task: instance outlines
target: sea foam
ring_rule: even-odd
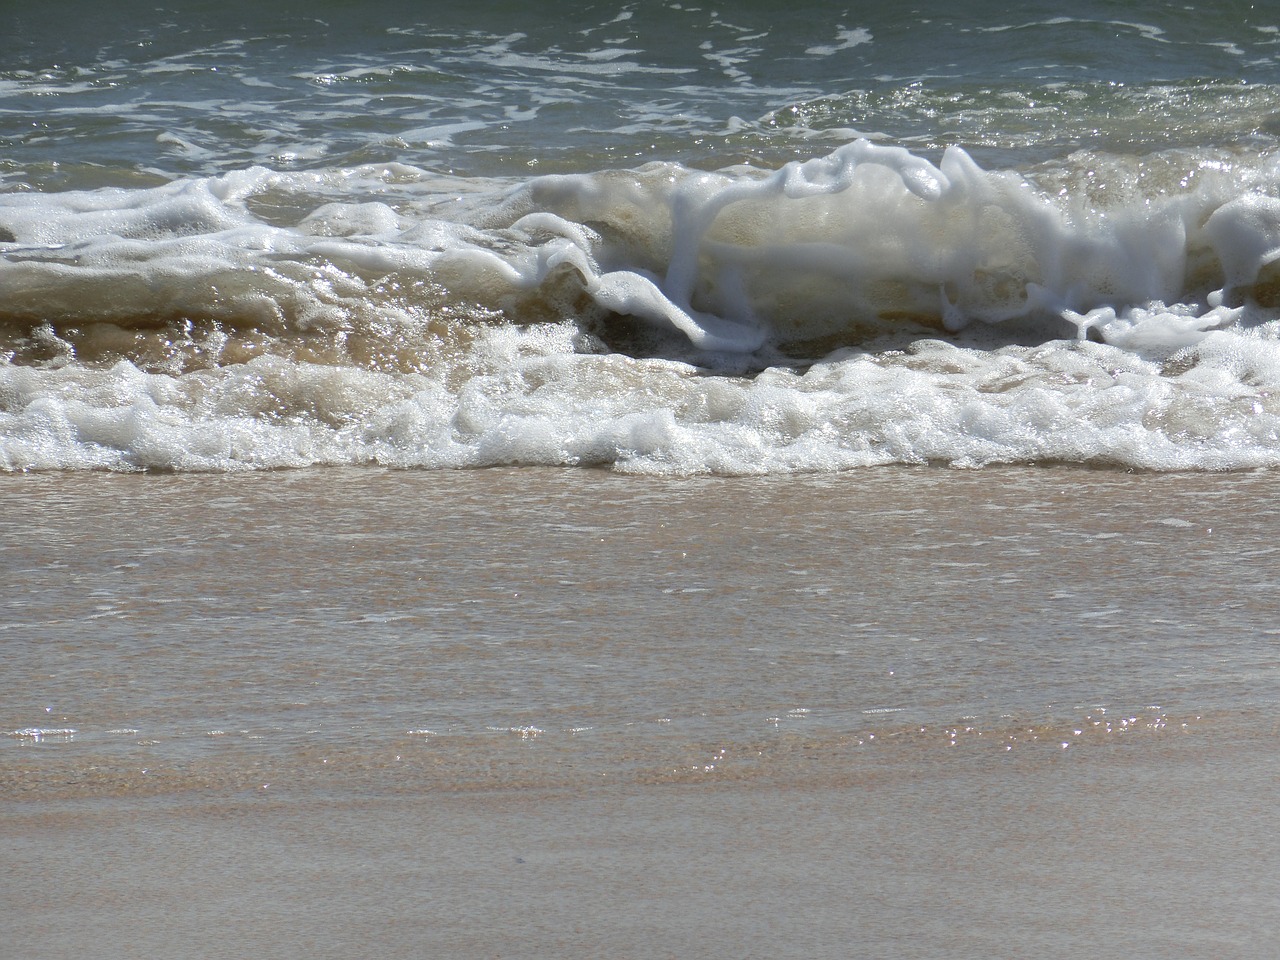
[[[986,171],[957,148],[932,161],[900,149],[855,140],[831,154],[769,171],[742,167],[706,173],[663,162],[634,170],[543,177],[520,183],[453,179],[399,165],[287,174],[258,168],[144,188],[0,195],[0,292],[7,364],[0,368],[0,456],[7,468],[230,469],[364,462],[433,467],[512,463],[597,464],[657,473],[825,470],[881,463],[1087,462],[1159,469],[1240,468],[1276,461],[1275,261],[1280,257],[1280,209],[1268,193],[1278,181],[1272,157],[1204,150],[1131,159],[1081,154],[1051,170]]]

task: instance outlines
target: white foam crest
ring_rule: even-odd
[[[791,165],[763,180],[710,185],[706,177],[682,188],[673,204],[675,243],[664,289],[678,302],[710,304],[714,312],[734,311],[707,281],[750,305],[752,321],[762,313],[776,329],[780,318],[763,310],[801,276],[807,299],[789,308],[810,311],[809,325],[823,311],[933,315],[952,331],[974,320],[996,323],[1016,318],[1057,316],[1078,324],[1078,312],[1107,306],[1119,311],[1154,301],[1173,303],[1191,298],[1206,309],[1204,327],[1215,328],[1225,319],[1216,310],[1222,300],[1256,283],[1267,266],[1280,257],[1280,205],[1255,190],[1277,180],[1272,160],[1238,176],[1203,177],[1196,189],[1142,194],[1110,207],[1086,207],[1079,197],[1051,198],[1016,175],[984,172],[960,149],[947,149],[937,169],[904,151],[859,142],[819,161]],[[726,270],[737,274],[737,286],[725,282]],[[874,297],[878,288],[893,296]]]
[[[491,124],[484,121],[459,121],[397,132],[395,139],[407,144],[417,144],[432,147],[452,146],[454,135],[485,129]]]
[[[511,192],[391,166],[293,175],[255,169],[147,189],[0,194],[0,226],[15,244],[0,261],[0,291],[10,314],[31,317],[158,315],[266,317],[277,323],[333,307],[335,280],[355,299],[386,275],[441,284],[458,297],[514,316],[581,316],[580,293],[600,312],[623,315],[681,335],[700,350],[750,353],[769,343],[860,337],[859,328],[889,329],[905,320],[955,331],[972,322],[1040,321],[1047,336],[1070,330],[1155,345],[1157,316],[1168,316],[1170,348],[1239,319],[1229,313],[1267,284],[1280,252],[1280,203],[1267,193],[1280,181],[1271,158],[1229,165],[1189,158],[1181,182],[1119,184],[1120,202],[1098,207],[1077,191],[1058,196],[1014,173],[984,171],[961,149],[948,149],[936,165],[903,149],[858,140],[824,156],[766,172],[742,169],[707,174],[659,164],[638,171],[541,178]]]
[[[1146,305],[1130,308],[1119,313],[1112,307],[1097,308],[1084,316],[1067,311],[1068,318],[1076,321],[1082,338],[1091,329],[1096,329],[1106,342],[1140,353],[1162,356],[1199,344],[1213,331],[1229,328],[1238,323],[1245,311],[1243,307],[1230,308],[1219,304],[1201,313],[1197,307],[1180,304],[1169,306],[1157,301]]]
[[[1251,192],[1217,208],[1204,224],[1204,232],[1214,247],[1223,268],[1227,289],[1249,286],[1257,280],[1262,269],[1280,258],[1280,200]]]
[[[208,233],[238,227],[252,221],[243,211],[227,204],[221,180],[198,179],[178,181],[147,190],[110,188],[94,191],[77,191],[54,195],[21,193],[0,196],[0,220],[19,243],[51,247],[61,247],[119,239],[152,239]]]
[[[414,374],[393,374],[265,356],[243,363],[178,375],[145,372],[125,361],[108,368],[0,366],[0,462],[4,469],[126,469],[229,470],[375,462],[400,467],[469,467],[499,464],[606,465],[622,471],[666,475],[832,470],[887,463],[944,463],[967,468],[999,463],[1068,461],[1156,469],[1224,469],[1280,465],[1280,346],[1273,331],[1214,331],[1168,365],[1111,345],[1066,341],[994,350],[921,340],[905,352],[838,354],[804,372],[776,367],[752,377],[710,376],[684,363],[585,353],[575,324],[485,327],[466,349]]]
[[[960,149],[947,150],[938,167],[903,150],[857,141],[827,157],[789,165],[769,175],[751,171],[699,174],[660,165],[635,174],[545,178],[530,185],[526,204],[577,222],[608,225],[571,260],[600,306],[672,326],[706,349],[751,351],[767,340],[836,335],[856,324],[908,318],[956,331],[974,320],[990,323],[1041,318],[1052,336],[1064,320],[1080,332],[1109,330],[1103,314],[1151,303],[1194,303],[1204,329],[1218,328],[1225,318],[1216,307],[1256,281],[1276,255],[1279,217],[1272,201],[1253,192],[1255,180],[1275,177],[1268,160],[1247,174],[1210,176],[1190,162],[1191,189],[1166,185],[1111,207],[1092,208],[1075,196],[1056,197],[1015,174],[983,171]],[[537,271],[519,270],[526,287],[544,279]]]
[[[937,163],[865,142],[775,171],[692,172],[670,164],[604,174],[541,178],[512,190],[440,178],[409,167],[285,174],[256,170],[138,190],[0,194],[0,223],[15,239],[0,243],[0,303],[61,351],[43,366],[0,364],[0,461],[5,469],[54,468],[221,470],[372,461],[409,467],[592,463],[647,473],[744,473],[936,462],[958,465],[1057,460],[1161,469],[1227,469],[1280,463],[1280,360],[1274,290],[1280,253],[1280,207],[1267,191],[1276,180],[1270,159],[1194,170],[1180,190],[1174,172],[1103,207],[1071,191],[1061,198],[1015,174],[983,171],[963,151],[947,151]],[[761,351],[808,337],[834,336],[821,352],[859,340],[848,332],[860,317],[893,327],[900,317],[957,329],[972,321],[1040,323],[1042,347],[919,342],[904,352],[838,353],[802,372],[777,369],[747,379],[613,354],[587,332],[625,316],[712,354]],[[234,330],[306,339],[324,331],[335,349],[235,354],[192,371],[123,360],[96,367],[77,361],[64,326],[151,317],[210,319]],[[410,359],[363,369],[341,339],[357,330]],[[477,303],[518,323],[471,328]],[[1103,344],[1053,339],[1070,331]],[[448,310],[419,292],[439,291]]]
[[[837,30],[836,39],[838,43],[818,45],[812,46],[806,49],[805,54],[813,56],[830,56],[840,51],[872,42],[873,36],[868,29],[862,27],[851,29],[840,26]]]
[[[515,48],[520,41],[527,39],[524,34],[513,34],[485,46],[440,58],[442,63],[479,62],[512,71],[530,71],[537,74],[614,77],[625,74],[677,75],[695,73],[693,67],[658,67],[625,60],[602,60],[591,53],[560,51],[556,55],[518,52]]]

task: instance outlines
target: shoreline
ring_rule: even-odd
[[[1274,949],[1280,886],[1280,831],[1274,829],[1275,674],[1272,559],[1280,529],[1270,474],[1144,475],[1044,468],[971,472],[889,469],[834,476],[671,481],[586,471],[502,470],[438,474],[346,469],[248,475],[43,475],[0,479],[0,547],[10,573],[0,654],[0,835],[7,837],[0,894],[17,906],[1,925],[13,955],[38,960],[271,955],[285,960],[533,957],[945,957],[949,960],[1106,955],[1265,960]]]
[[[191,957],[262,952],[279,957],[577,957],[798,955],[832,959],[856,954],[961,958],[1066,957],[1092,952],[1261,960],[1275,941],[1274,903],[1280,892],[1280,835],[1266,826],[1273,817],[1270,777],[1249,775],[1269,765],[1271,734],[1247,744],[1178,736],[1132,749],[1129,741],[1057,755],[1047,750],[1001,766],[1001,775],[963,746],[931,763],[888,763],[838,785],[773,782],[600,785],[586,791],[519,787],[461,793],[261,791],[62,804],[6,804],[0,826],[13,841],[0,889],[25,906],[6,923],[10,947],[23,957]]]

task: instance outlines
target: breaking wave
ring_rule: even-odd
[[[767,170],[739,166],[710,173],[662,162],[634,170],[551,176],[520,182],[445,177],[401,164],[286,173],[259,168],[150,186],[0,196],[0,460],[7,468],[228,469],[369,461],[416,467],[499,463],[598,464],[645,472],[824,470],[876,463],[1079,462],[1159,469],[1227,469],[1276,463],[1276,320],[1280,315],[1280,172],[1273,154],[1239,149],[1174,150],[1134,157],[1087,151],[1022,172],[984,169],[954,146],[933,160],[859,139],[828,155]]]

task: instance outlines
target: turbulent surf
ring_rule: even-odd
[[[914,26],[968,42],[953,76],[880,74],[907,49],[886,22],[841,27],[828,39],[749,6],[738,23],[672,3],[659,14],[636,7],[502,34],[402,16],[347,26],[383,39],[344,47],[340,32],[295,26],[287,38],[247,7],[225,20],[156,25],[141,53],[117,45],[70,51],[40,37],[9,40],[24,68],[0,74],[0,334],[0,464],[4,469],[227,470],[332,464],[444,467],[502,464],[595,465],[646,473],[818,471],[885,463],[1069,462],[1148,469],[1235,469],[1279,463],[1280,167],[1267,104],[1274,102],[1276,27],[1250,25],[1255,50],[1204,41],[1173,12],[1159,24],[1090,18],[990,22],[979,31],[948,19]],[[997,82],[981,52],[1008,34],[1031,40],[1027,63],[1068,36],[1105,27],[1117,48],[1159,67],[1143,82],[1112,80],[1101,66],[1046,66],[1033,84]],[[1256,80],[1226,76],[1244,58]]]

